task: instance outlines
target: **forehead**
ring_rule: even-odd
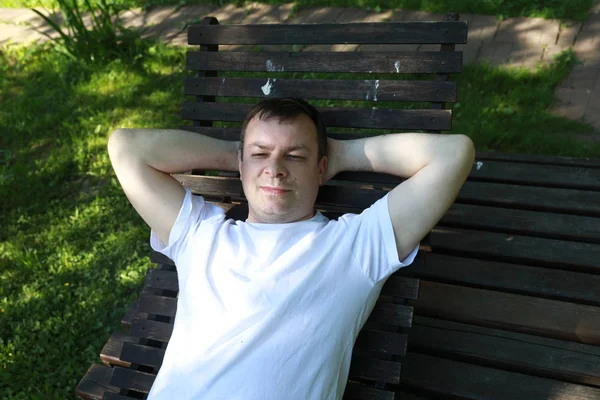
[[[313,122],[307,115],[302,114],[297,116],[294,120],[287,120],[282,122],[280,118],[276,117],[270,118],[266,120],[262,120],[255,116],[247,125],[244,141],[246,146],[258,143],[267,145],[303,146],[309,148],[315,148],[318,146],[316,128]]]

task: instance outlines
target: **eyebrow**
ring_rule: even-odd
[[[300,144],[300,145],[291,146],[284,149],[286,152],[290,152],[298,150],[304,150],[310,153],[310,149],[308,146]],[[251,146],[257,147],[263,150],[271,150],[275,147],[258,142],[254,142],[248,145]]]

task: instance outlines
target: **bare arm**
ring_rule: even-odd
[[[387,135],[364,139],[345,141],[330,140],[331,148],[330,164],[334,170],[327,173],[328,177],[344,170],[384,172],[398,176],[409,178],[390,192],[388,204],[396,241],[399,258],[404,259],[422,238],[431,230],[452,204],[469,173],[474,160],[475,150],[472,141],[466,135],[451,135],[406,133]]]
[[[118,129],[111,134],[108,143],[108,150],[113,168],[124,191],[134,208],[164,243],[168,243],[169,234],[179,212],[185,192],[182,186],[169,174],[192,169],[203,169],[238,170],[237,156],[238,142],[231,142],[214,139],[195,133],[179,130],[155,129]]]

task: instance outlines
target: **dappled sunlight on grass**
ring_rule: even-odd
[[[555,116],[549,111],[554,95],[554,88],[566,75],[569,69],[574,64],[573,53],[565,52],[553,65],[539,66],[537,70],[518,69],[494,67],[489,65],[466,66],[459,80],[458,102],[453,105],[454,115],[453,132],[466,134],[472,138],[478,151],[488,150],[550,155],[581,156],[600,157],[600,145],[587,144],[574,138],[573,134],[593,132],[593,128],[589,125]]]

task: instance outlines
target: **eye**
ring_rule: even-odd
[[[287,157],[292,160],[304,160],[305,158],[305,157],[297,155],[288,155]]]
[[[253,153],[252,156],[255,157],[263,157],[267,155],[266,153]]]

